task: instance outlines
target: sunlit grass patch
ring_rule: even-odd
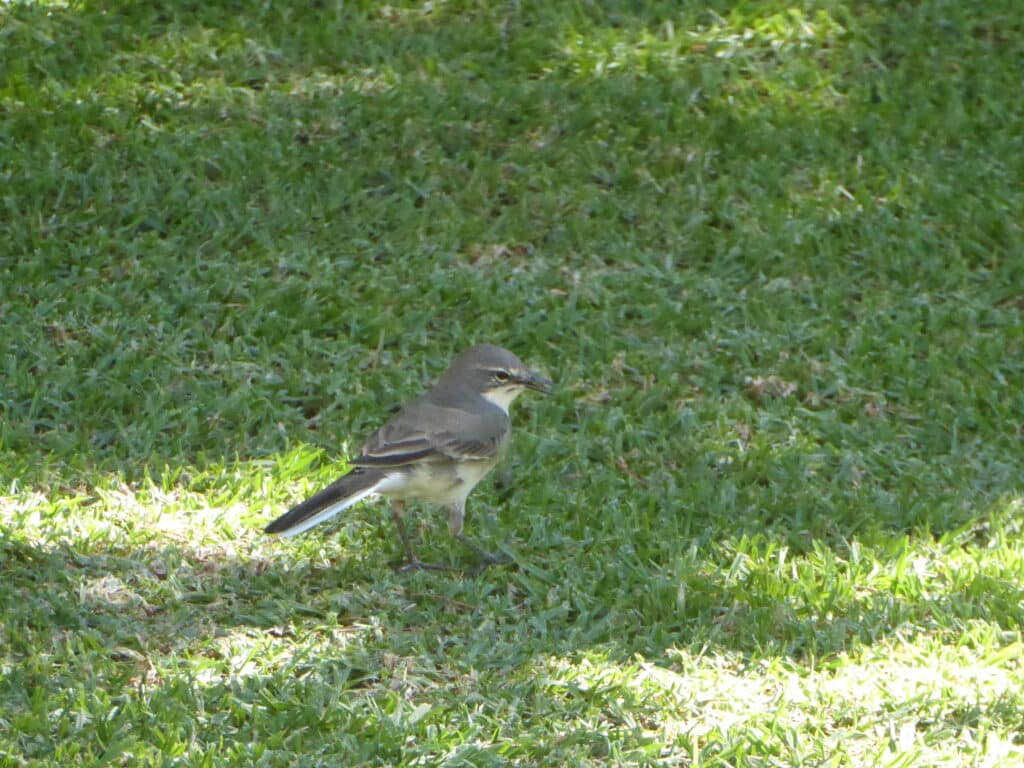
[[[564,49],[576,73],[583,76],[601,76],[619,70],[634,70],[654,74],[701,65],[706,61],[721,60],[753,71],[785,62],[787,58],[800,60],[803,67],[811,51],[811,63],[826,72],[828,51],[842,42],[844,27],[825,10],[819,10],[810,19],[801,9],[794,8],[765,16],[749,17],[737,10],[725,18],[709,11],[710,20],[695,18],[692,12],[665,18],[653,29],[649,26],[584,26],[570,32]]]

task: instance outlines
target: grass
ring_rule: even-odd
[[[5,350],[0,392],[0,766],[426,765],[1005,766],[1024,764],[1024,324],[1024,110],[1019,96],[1024,30],[1016,2],[597,3],[397,2],[13,3],[0,5],[0,315]],[[262,536],[264,522],[330,479],[392,406],[420,391],[458,350],[485,339],[511,348],[559,382],[554,395],[516,404],[516,440],[507,462],[470,499],[468,531],[517,560],[474,578],[390,570],[400,546],[382,505],[363,507],[292,542]],[[464,559],[437,513],[420,517],[424,557]]]

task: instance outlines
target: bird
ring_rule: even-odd
[[[524,390],[548,393],[554,383],[528,367],[511,351],[492,344],[477,344],[457,355],[446,372],[429,391],[400,410],[367,440],[359,456],[350,461],[351,470],[267,525],[264,532],[293,537],[337,515],[363,499],[386,497],[390,503],[392,516],[401,538],[406,560],[398,570],[411,571],[422,569],[448,570],[451,566],[426,563],[418,558],[410,540],[403,517],[407,502],[422,502],[446,507],[449,533],[477,554],[485,565],[510,562],[509,557],[486,552],[464,534],[466,497],[500,460],[509,442],[511,430],[509,407]]]

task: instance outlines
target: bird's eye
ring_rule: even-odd
[[[510,375],[507,371],[499,370],[494,373],[494,378],[499,382],[503,383],[509,381]]]

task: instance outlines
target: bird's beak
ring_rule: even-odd
[[[553,385],[552,381],[546,378],[536,371],[531,371],[522,379],[522,383],[526,388],[547,394]]]

